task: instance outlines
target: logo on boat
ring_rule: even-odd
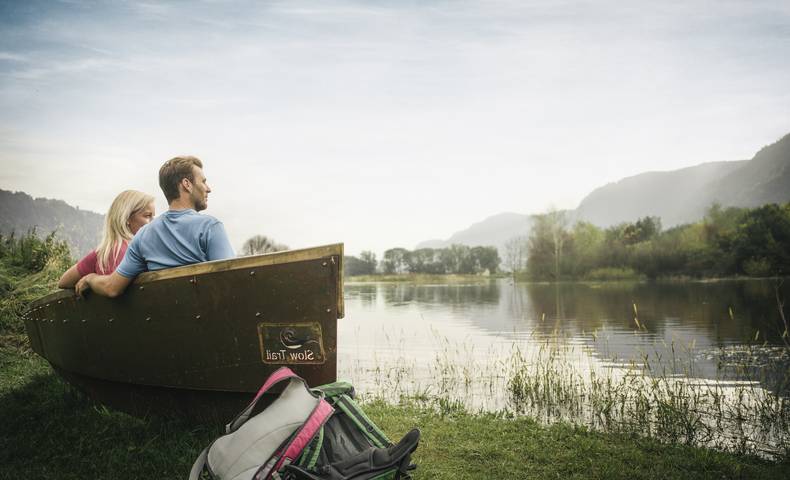
[[[274,324],[261,322],[258,326],[262,362],[272,364],[321,364],[325,362],[324,350],[322,340],[321,325],[317,322],[288,324]]]

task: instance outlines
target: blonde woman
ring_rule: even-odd
[[[154,198],[150,195],[134,190],[126,190],[118,195],[113,202],[105,218],[102,240],[97,248],[88,254],[63,274],[58,283],[59,288],[73,288],[81,278],[91,273],[102,275],[111,274],[121,262],[127,249],[128,243],[141,227],[149,223],[155,215]]]

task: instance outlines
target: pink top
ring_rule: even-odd
[[[128,241],[123,241],[117,256],[114,257],[111,252],[108,262],[107,269],[100,269],[96,250],[93,250],[89,253],[77,263],[77,269],[81,277],[89,274],[90,273],[96,273],[100,275],[112,274],[121,262],[126,252],[128,245]]]

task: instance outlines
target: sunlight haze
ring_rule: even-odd
[[[787,1],[595,2],[576,1],[410,2],[99,2],[74,0],[57,2],[0,1],[0,188],[51,198],[104,214],[117,192],[133,187],[156,195],[158,214],[167,208],[156,179],[160,164],[176,154],[201,157],[212,191],[207,212],[223,221],[236,249],[251,235],[264,234],[294,248],[344,241],[347,254],[413,246],[424,240],[447,236],[500,212],[539,213],[550,207],[574,208],[592,189],[640,172],[675,169],[712,161],[748,159],[790,130],[790,5]]]

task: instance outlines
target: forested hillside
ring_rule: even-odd
[[[711,162],[672,171],[644,173],[623,179],[595,189],[584,198],[576,210],[566,212],[567,221],[582,220],[604,229],[625,222],[634,222],[643,217],[659,217],[664,228],[700,221],[712,205],[718,204],[724,207],[757,207],[771,203],[782,204],[790,201],[790,133],[776,142],[759,150],[751,160]],[[477,245],[496,245],[502,258],[507,258],[510,240],[526,237],[534,226],[533,215],[510,213],[502,213],[488,218],[454,234],[447,240],[433,240],[420,243],[417,248],[448,246],[452,244]]]
[[[13,192],[0,189],[0,233],[7,236],[13,233],[19,237],[35,227],[38,236],[43,237],[54,231],[57,237],[66,241],[70,247],[72,256],[80,256],[86,253],[98,243],[103,221],[103,215],[73,207],[61,200],[41,198],[33,198],[24,192]]]
[[[602,227],[606,227],[648,216],[660,217],[664,226],[668,227],[700,220],[711,205],[717,203],[725,207],[756,207],[771,203],[781,204],[790,201],[790,133],[776,142],[759,150],[750,161],[714,162],[668,172],[649,172],[626,178],[596,189],[583,199],[576,211],[576,217]]]
[[[571,224],[561,212],[535,216],[534,227],[526,243],[527,255],[526,272],[529,279],[540,280],[585,279],[596,280],[645,277],[650,278],[685,276],[698,277],[717,277],[743,275],[758,277],[790,275],[790,202],[783,205],[769,204],[752,209],[732,207],[724,208],[716,204],[709,209],[702,220],[664,230],[658,217],[644,217],[634,222],[626,222],[603,229],[584,221]]]

